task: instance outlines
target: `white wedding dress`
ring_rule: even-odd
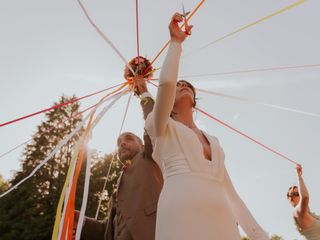
[[[164,185],[158,203],[156,229],[156,240],[237,240],[241,239],[238,227],[239,223],[251,240],[267,240],[268,236],[258,224],[236,192],[229,177],[224,164],[224,153],[218,142],[217,138],[204,133],[210,144],[212,155],[212,161],[204,160],[202,145],[194,132],[183,124],[170,118],[170,113],[174,103],[179,62],[181,51],[180,44],[173,42],[170,46],[160,76],[160,82],[154,109],[147,118],[145,127],[151,139],[154,148],[153,157],[161,169],[164,176]]]

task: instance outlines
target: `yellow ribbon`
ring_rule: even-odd
[[[65,183],[61,194],[56,212],[56,214],[53,232],[52,236],[52,240],[57,240],[58,238],[58,234],[61,218],[63,202],[64,202],[66,191],[69,184],[72,173],[73,166],[74,166],[77,159],[78,154],[80,150],[81,144],[79,144],[75,150],[71,160],[70,167],[69,167]]]
[[[208,44],[201,48],[201,49],[208,46],[216,43],[224,39],[236,34],[237,33],[244,30],[261,22],[271,18],[284,12],[301,4],[307,1],[308,0],[299,0],[299,1],[284,8],[279,10],[276,12],[262,18],[252,23],[242,27],[237,30],[230,33]]]

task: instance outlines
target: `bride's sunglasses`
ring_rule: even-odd
[[[299,192],[293,192],[292,193],[291,192],[289,196],[291,197],[296,196],[298,197],[299,196]]]

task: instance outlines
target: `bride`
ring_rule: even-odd
[[[181,45],[187,36],[191,34],[191,26],[187,26],[184,33],[177,24],[183,20],[183,16],[177,13],[172,18],[169,26],[171,41],[169,49],[161,70],[159,87],[153,112],[148,115],[145,127],[151,138],[154,150],[153,157],[161,169],[165,180],[158,204],[156,230],[156,240],[237,240],[241,239],[238,228],[239,224],[251,240],[267,240],[268,236],[258,224],[236,192],[224,165],[224,153],[219,144],[218,139],[198,129],[193,120],[192,111],[196,103],[195,98],[196,92],[192,85],[186,81],[177,81],[180,55],[182,50]]]

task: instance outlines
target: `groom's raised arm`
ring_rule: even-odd
[[[135,76],[134,78],[135,90],[137,94],[140,98],[140,103],[143,113],[143,117],[145,121],[147,117],[152,111],[154,106],[154,100],[151,94],[149,93],[147,88],[145,79],[141,76]],[[144,133],[144,152],[146,156],[151,158],[153,149],[152,148],[152,144],[149,136],[145,130]]]

